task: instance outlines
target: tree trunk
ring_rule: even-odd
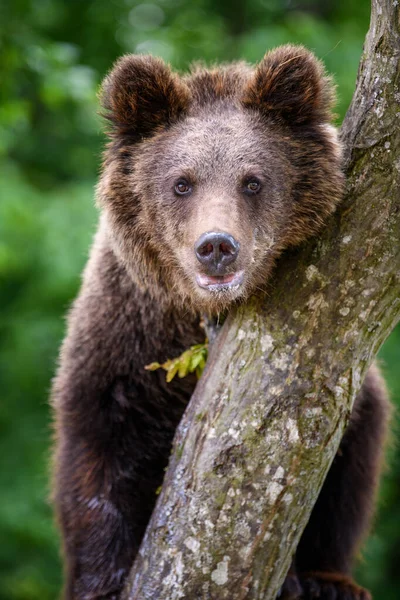
[[[257,298],[230,314],[214,344],[206,368],[176,434],[170,462],[158,502],[126,587],[127,600],[224,599],[273,600],[276,596],[346,427],[354,400],[367,369],[377,351],[400,317],[400,89],[399,85],[400,29],[398,0],[373,0],[371,24],[366,40],[354,98],[342,128],[348,184],[346,198],[321,237],[280,260],[268,297]]]

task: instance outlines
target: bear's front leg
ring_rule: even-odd
[[[86,600],[118,598],[126,575],[132,564],[156,500],[156,490],[161,485],[171,446],[173,435],[193,388],[193,381],[181,380],[166,384],[164,373],[150,373],[144,369],[145,364],[180,354],[194,339],[186,339],[186,328],[176,322],[174,314],[163,314],[160,305],[153,306],[149,297],[142,298],[111,253],[103,252],[92,258],[86,273],[82,290],[69,317],[68,334],[61,351],[60,366],[54,383],[52,398],[55,413],[56,447],[53,494],[62,534],[65,560],[65,600]]]
[[[75,410],[67,410],[62,406],[58,411],[58,444],[55,481],[55,501],[63,535],[66,567],[65,600],[90,600],[100,598],[117,598],[138,548],[156,499],[156,489],[162,482],[163,470],[166,465],[173,433],[172,422],[176,424],[170,412],[167,421],[156,402],[143,402],[144,398],[129,379],[116,378],[106,392],[79,388],[75,391]],[[86,412],[90,401],[92,410]]]
[[[156,490],[161,485],[174,431],[186,403],[174,397],[163,398],[160,391],[152,400],[141,386],[137,386],[127,377],[117,377],[107,390],[101,391],[89,387],[75,386],[57,408],[57,421],[58,441],[55,478],[55,502],[64,541],[66,576],[65,600],[88,600],[103,598],[117,598],[127,573],[133,562],[156,500]],[[154,382],[148,387],[155,393]],[[156,379],[159,374],[145,374]]]
[[[117,598],[128,570],[131,566],[155,498],[154,491],[162,475],[152,481],[147,478],[147,489],[137,481],[140,469],[131,448],[135,441],[135,430],[129,431],[130,419],[123,416],[116,397],[117,384],[110,389],[108,397],[98,398],[97,406],[99,413],[89,418],[83,412],[78,423],[77,416],[71,421],[66,414],[59,421],[59,436],[55,493],[55,501],[64,541],[65,567],[66,573],[65,600],[76,600],[104,598]],[[137,455],[141,452],[138,442]]]

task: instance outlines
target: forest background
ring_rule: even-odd
[[[0,7],[0,377],[0,600],[56,600],[61,586],[61,567],[58,538],[49,501],[51,417],[48,405],[48,393],[65,324],[63,317],[76,293],[97,219],[93,196],[105,140],[97,100],[98,85],[117,57],[128,52],[159,55],[179,70],[186,70],[192,61],[261,60],[265,50],[287,42],[304,44],[322,59],[338,84],[337,125],[341,122],[352,97],[365,34],[369,26],[370,5],[369,0],[154,0],[147,3],[131,0],[2,0]],[[380,600],[398,600],[400,591],[400,447],[397,442],[400,430],[394,418],[392,441],[388,457],[388,467],[379,498],[379,509],[372,533],[360,559],[357,578]],[[400,407],[400,330],[398,326],[383,346],[379,356],[395,406]]]

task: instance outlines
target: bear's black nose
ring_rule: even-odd
[[[220,232],[208,232],[199,237],[195,245],[195,254],[200,263],[204,265],[211,274],[217,275],[224,271],[224,268],[236,260],[239,252],[240,244],[231,235]]]

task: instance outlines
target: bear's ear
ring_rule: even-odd
[[[329,122],[332,118],[331,110],[335,100],[334,87],[330,78],[325,75],[322,63],[310,52],[303,47],[287,45],[267,53],[257,67],[244,92],[242,101],[245,106],[256,109],[278,120],[293,124],[303,124],[309,122]]]
[[[189,103],[189,90],[176,74],[172,73],[170,69],[161,59],[144,55],[128,55],[118,60],[110,73],[104,80],[101,91],[102,104],[105,111],[104,115],[112,124],[111,136],[127,135],[136,140],[151,135],[158,127],[167,125],[177,120]]]

